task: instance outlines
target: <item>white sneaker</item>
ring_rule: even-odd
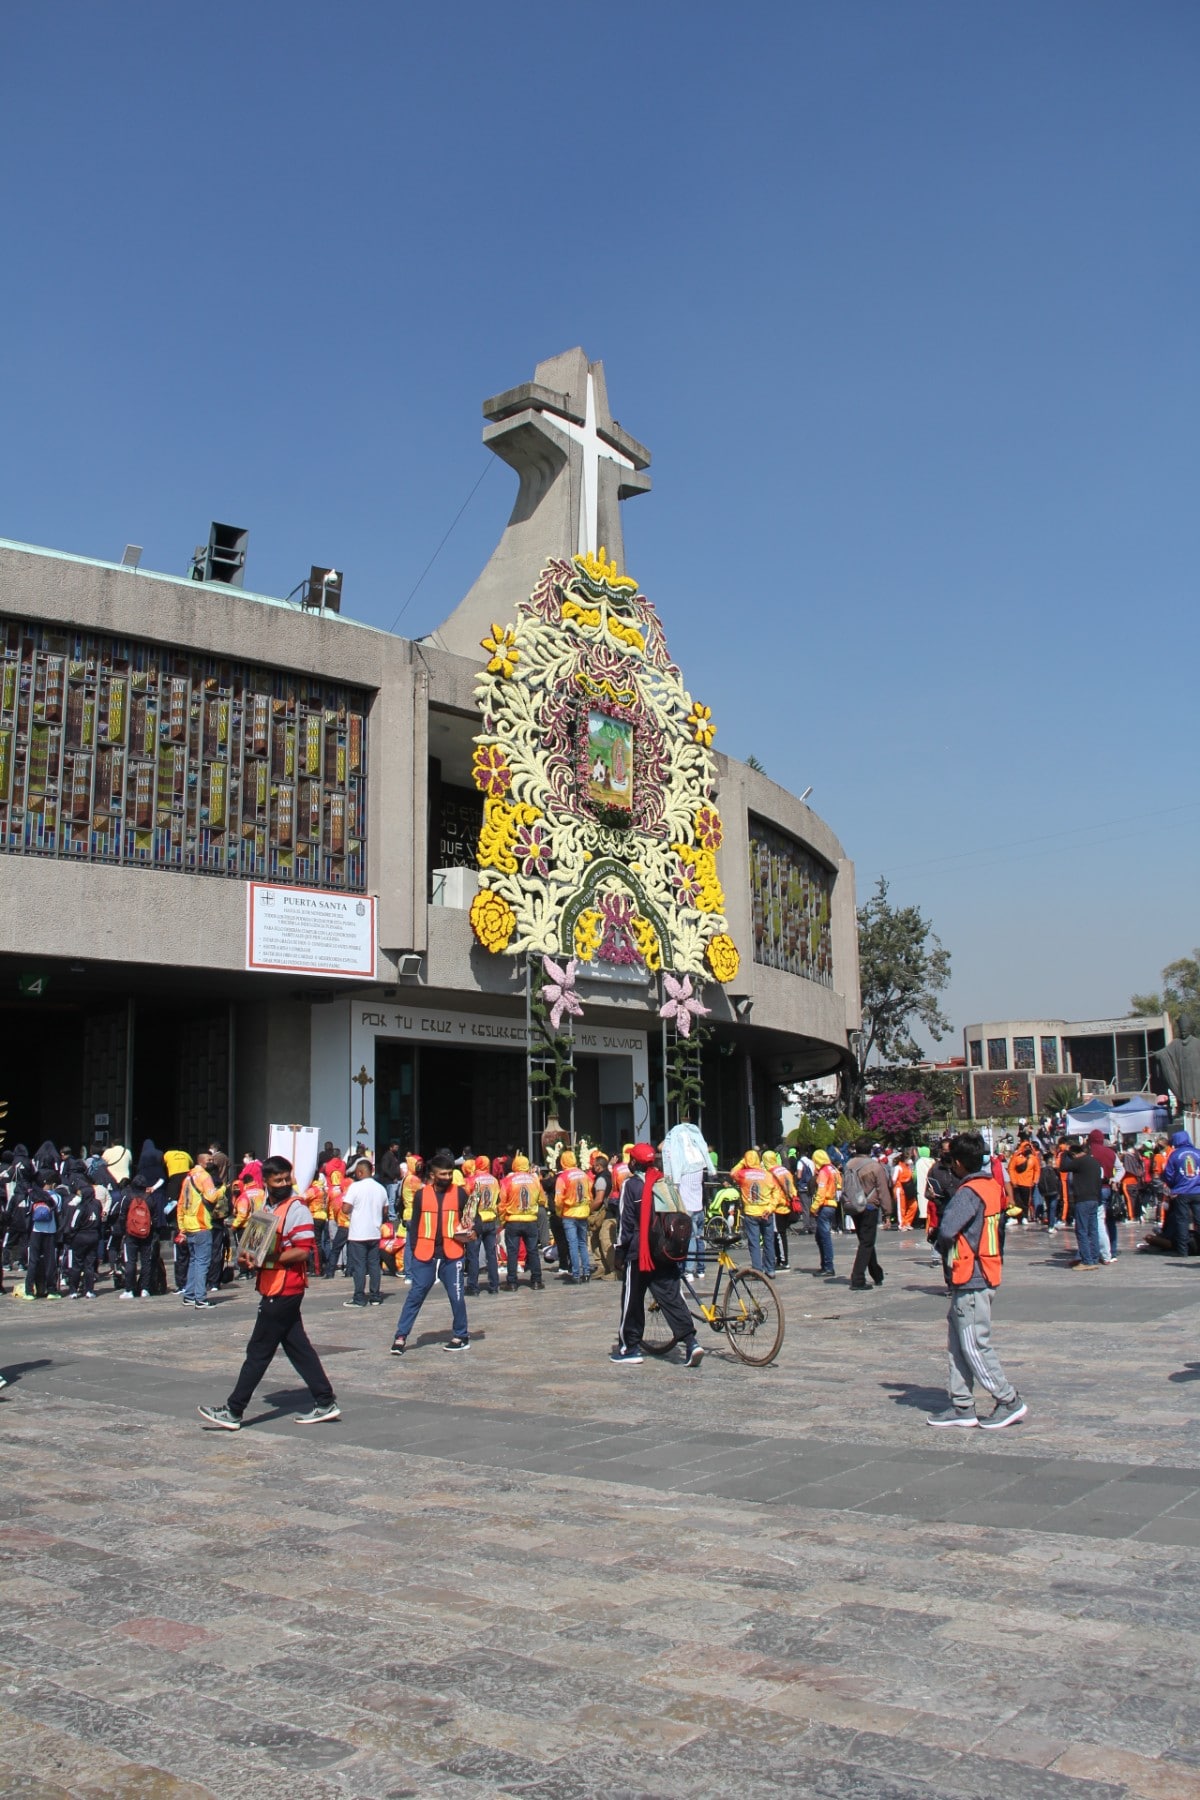
[[[120,1295],[120,1299],[124,1301],[129,1301],[134,1299],[136,1297],[127,1289],[123,1289]]]

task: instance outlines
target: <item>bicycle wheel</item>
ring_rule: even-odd
[[[646,1355],[662,1356],[669,1352],[676,1341],[671,1327],[651,1293],[646,1293],[645,1322],[641,1346]]]
[[[778,1354],[784,1338],[784,1315],[778,1296],[772,1284],[763,1273],[750,1269],[739,1269],[730,1277],[723,1304],[723,1324],[729,1343],[740,1360],[758,1367],[769,1365]]]

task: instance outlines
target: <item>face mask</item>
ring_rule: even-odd
[[[285,1184],[268,1186],[268,1196],[274,1202],[279,1202],[291,1197],[294,1192],[293,1183],[289,1181]]]

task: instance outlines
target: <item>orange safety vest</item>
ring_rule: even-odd
[[[446,1191],[443,1214],[443,1234],[440,1252],[436,1243],[439,1203],[434,1187],[430,1183],[421,1189],[414,1253],[416,1259],[426,1263],[439,1254],[448,1259],[458,1259],[464,1255],[464,1244],[455,1242],[453,1234],[459,1229],[459,1187],[452,1185]]]
[[[977,1175],[962,1183],[962,1188],[968,1188],[983,1201],[984,1217],[977,1251],[973,1250],[964,1232],[959,1233],[948,1258],[952,1286],[960,1286],[970,1280],[978,1262],[989,1288],[999,1287],[1002,1276],[1002,1262],[999,1237],[1000,1219],[1004,1204],[1003,1189],[991,1176]]]
[[[499,1182],[493,1175],[481,1173],[475,1176],[470,1186],[471,1197],[475,1203],[476,1218],[483,1223],[489,1223],[497,1217],[499,1193]]]
[[[300,1277],[304,1286],[307,1287],[307,1267],[303,1264],[292,1266],[273,1266],[260,1269],[257,1280],[257,1290],[263,1297],[273,1297],[283,1292],[289,1277]],[[286,1216],[296,1197],[291,1195],[287,1200],[272,1207],[276,1217],[277,1229],[275,1243],[272,1250],[272,1256],[281,1248]]]

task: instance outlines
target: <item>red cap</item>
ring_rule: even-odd
[[[647,1167],[652,1166],[656,1159],[656,1150],[650,1143],[640,1142],[632,1146],[629,1155],[630,1162],[636,1166]]]

